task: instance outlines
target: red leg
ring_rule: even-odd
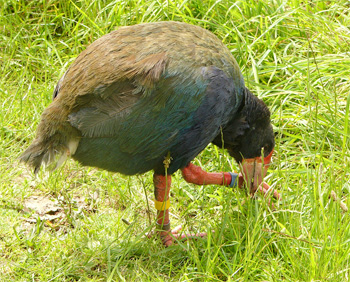
[[[233,187],[238,186],[239,188],[243,188],[245,183],[244,177],[241,173],[237,174],[227,172],[223,173],[210,173],[203,171],[200,167],[193,164],[189,163],[186,167],[182,169],[182,173],[183,177],[187,182],[199,185],[203,185],[212,184],[228,186]],[[267,183],[263,182],[258,190],[262,192],[265,196],[268,192],[270,187]],[[274,190],[273,193],[274,198],[281,199],[281,197],[278,192]],[[234,177],[239,179],[231,179]]]
[[[170,202],[169,198],[171,182],[171,176],[165,176],[154,174],[153,179],[154,185],[155,191],[154,189],[155,197],[155,206],[157,210],[157,226],[158,232],[162,241],[165,246],[169,246],[173,244],[173,238],[184,239],[188,239],[196,237],[202,237],[206,236],[206,233],[190,234],[186,234],[180,235],[176,234],[180,231],[181,227],[176,228],[175,230],[171,231],[170,224],[169,212]]]
[[[154,174],[153,177],[154,186],[155,200],[155,206],[157,210],[157,223],[159,232],[162,241],[165,246],[169,246],[173,243],[173,239],[170,234],[170,226],[169,211],[170,201],[169,197],[171,184],[171,175],[165,176]]]
[[[183,177],[187,182],[199,185],[207,185],[212,184],[228,186],[237,186],[236,179],[232,179],[232,177],[238,177],[238,186],[242,187],[244,183],[244,177],[240,174],[236,174],[227,172],[217,173],[210,173],[203,171],[200,167],[193,164],[189,163],[186,167],[182,169],[182,173]]]

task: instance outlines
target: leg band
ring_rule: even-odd
[[[238,185],[238,181],[237,177],[238,179],[238,174],[236,173],[229,172],[229,173],[231,176],[231,181],[229,185],[229,187],[237,187]]]
[[[163,225],[158,223],[158,222],[156,223],[158,231],[159,230],[165,231],[169,231],[171,230],[170,225],[170,220],[167,224],[163,224]]]
[[[169,209],[170,205],[170,199],[166,200],[168,201],[159,201],[155,200],[155,208],[159,211],[163,211]]]

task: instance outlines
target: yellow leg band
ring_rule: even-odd
[[[155,208],[160,211],[169,209],[170,205],[170,199],[169,199],[165,202],[163,202],[155,200]]]

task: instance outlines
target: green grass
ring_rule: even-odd
[[[151,0],[125,1],[48,1],[0,0],[0,100],[1,104],[0,127],[0,281],[310,281],[347,281],[350,273],[350,214],[340,209],[340,199],[350,207],[350,124],[349,119],[350,97],[350,1],[249,0],[245,1],[214,0],[162,1]],[[247,86],[269,106],[276,135],[276,145],[273,164],[270,169],[267,181],[282,194],[283,200],[278,203],[276,210],[271,211],[264,199],[249,200],[244,192],[216,186],[196,186],[187,184],[178,172],[173,176],[172,199],[172,225],[182,224],[187,231],[208,231],[210,235],[205,239],[184,242],[169,248],[163,248],[159,241],[143,237],[153,226],[155,211],[151,202],[148,210],[147,200],[153,200],[152,173],[131,177],[83,167],[71,160],[62,168],[50,174],[41,172],[37,179],[16,159],[33,138],[42,111],[50,102],[55,84],[76,56],[96,39],[120,26],[162,20],[177,20],[199,25],[214,32],[230,49],[241,67]],[[209,171],[237,171],[237,166],[227,153],[210,146],[194,161]],[[25,207],[33,196],[42,196],[57,202],[62,209],[59,217],[49,222],[44,215],[35,220],[35,212]],[[337,195],[339,200],[334,202],[330,197],[332,189]]]

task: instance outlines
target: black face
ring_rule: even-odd
[[[217,146],[226,148],[232,157],[239,163],[244,159],[260,157],[263,149],[264,157],[270,154],[273,149],[275,144],[274,139],[274,135],[272,126],[270,122],[270,114],[269,110],[265,104],[247,89],[246,90],[245,97],[243,102],[243,106],[237,114],[222,131],[222,135],[216,137],[213,142]]]
[[[265,157],[270,154],[273,149],[275,144],[274,141],[274,135],[272,126],[269,124],[266,126],[261,126],[257,125],[250,128],[246,131],[244,135],[239,138],[237,144],[231,146],[229,145],[226,147],[231,156],[235,158],[238,163],[242,162],[243,158],[246,159],[260,157],[263,151],[264,158]]]

